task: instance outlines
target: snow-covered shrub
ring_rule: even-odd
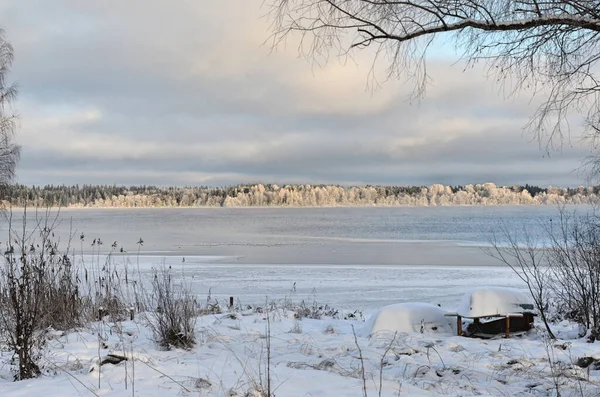
[[[450,317],[445,316],[445,311],[439,307],[428,303],[411,302],[409,303],[402,303],[386,306],[380,309],[368,319],[361,333],[364,337],[380,332],[395,332],[412,333],[416,332],[425,333],[434,333],[438,332],[447,333],[455,333],[455,320]]]
[[[195,327],[198,310],[196,299],[191,293],[188,287],[183,284],[175,284],[171,274],[171,269],[164,266],[153,269],[152,284],[152,303],[155,310],[150,323],[156,343],[160,346],[166,349],[177,348],[191,348],[195,343]]]
[[[313,300],[313,304],[308,304],[304,300],[298,305],[290,305],[286,308],[296,313],[295,317],[298,319],[306,318],[315,319],[320,319],[323,317],[330,317],[334,318],[339,314],[338,310],[327,305],[322,305]]]

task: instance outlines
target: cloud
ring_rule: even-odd
[[[442,56],[431,59],[428,68],[433,79],[424,101],[409,103],[412,86],[402,81],[390,81],[373,90],[368,84],[372,53],[360,52],[353,60],[332,58],[324,68],[318,68],[297,56],[297,40],[272,53],[267,43],[269,22],[259,0],[105,1],[101,2],[9,0],[0,5],[1,23],[17,52],[12,76],[20,82],[21,96],[18,107],[23,123],[17,140],[24,146],[18,181],[28,184],[64,183],[185,184],[230,184],[243,182],[354,183],[428,184],[437,182],[463,184],[490,180],[500,184],[527,183],[577,185],[582,179],[573,171],[588,152],[577,142],[550,157],[521,130],[537,105],[526,95],[505,99],[499,87],[486,80],[483,68],[465,70]]]

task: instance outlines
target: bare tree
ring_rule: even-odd
[[[488,255],[499,260],[510,267],[525,284],[534,302],[536,308],[550,338],[555,339],[555,336],[551,329],[548,318],[548,309],[551,300],[552,280],[552,269],[549,265],[548,251],[542,247],[538,246],[534,240],[527,232],[525,227],[521,236],[514,233],[506,224],[500,225],[500,237],[495,234],[490,248],[485,250]]]
[[[5,40],[4,31],[0,28],[0,200],[4,195],[4,188],[14,179],[15,173],[15,168],[20,156],[20,147],[13,143],[12,139],[17,127],[17,116],[10,111],[11,104],[16,100],[18,92],[16,84],[9,85],[6,81],[6,77],[12,64],[13,58],[13,49],[10,43]]]
[[[572,114],[584,114],[587,135],[596,148],[600,148],[600,84],[594,75],[594,68],[600,58],[600,7],[597,0],[314,0],[266,0],[272,17],[273,45],[278,46],[296,32],[301,39],[300,53],[314,62],[326,62],[330,54],[347,55],[354,51],[374,47],[374,61],[385,56],[390,77],[408,77],[414,79],[416,97],[423,97],[428,79],[426,57],[435,37],[448,35],[469,66],[482,60],[487,65],[490,75],[506,86],[511,94],[525,89],[547,96],[526,127],[547,145],[546,150],[554,149],[568,137],[569,128],[568,117]],[[600,171],[600,162],[595,170]]]

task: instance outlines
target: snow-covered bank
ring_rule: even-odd
[[[595,363],[584,369],[576,365],[580,357],[600,358],[600,343],[588,344],[582,339],[571,339],[578,335],[573,325],[565,323],[554,326],[560,339],[549,343],[537,330],[519,338],[488,340],[471,339],[442,333],[402,333],[395,336],[380,334],[370,338],[361,336],[359,331],[364,324],[361,320],[324,317],[320,319],[297,319],[294,313],[279,307],[269,311],[271,388],[276,396],[363,396],[362,365],[368,396],[377,396],[381,378],[381,396],[556,396],[557,385],[562,396],[600,396],[600,371]],[[2,396],[120,396],[260,396],[258,389],[267,385],[267,313],[241,307],[237,311],[201,316],[196,326],[197,346],[190,350],[158,351],[141,316],[136,320],[116,324],[105,322],[91,324],[89,329],[66,333],[50,332],[42,359],[45,375],[39,379],[12,383],[10,377],[10,354],[4,351],[0,356],[0,388]],[[125,356],[128,360],[115,365],[105,364],[98,371],[97,360],[111,353]]]

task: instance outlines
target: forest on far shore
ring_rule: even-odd
[[[439,184],[428,186],[365,186],[313,185],[242,184],[228,187],[178,187],[91,185],[48,185],[43,187],[14,184],[5,187],[2,197],[3,207],[119,207],[123,208],[136,207],[253,207],[276,206],[305,207],[312,206],[435,206],[462,205],[546,205],[569,204],[597,204],[600,196],[600,186],[570,188],[526,186],[497,186],[491,183],[462,186],[446,186]]]

